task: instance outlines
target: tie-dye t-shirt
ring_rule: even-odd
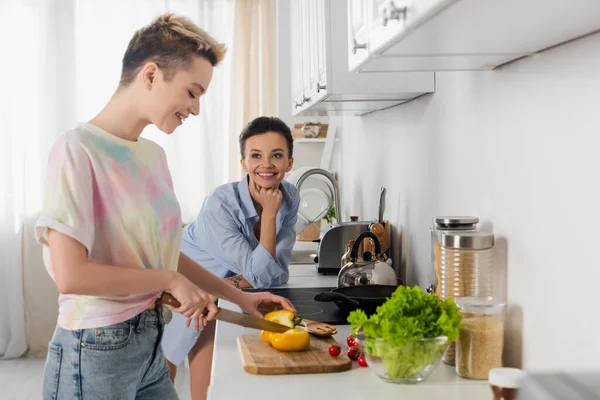
[[[60,136],[50,153],[45,186],[43,210],[35,227],[37,241],[44,245],[44,262],[50,276],[54,279],[48,246],[48,229],[54,229],[75,239],[86,247],[89,260],[106,265],[176,270],[181,246],[181,211],[175,195],[164,151],[154,142],[141,138],[135,142],[121,139],[93,125],[84,123]],[[160,293],[154,293],[120,296],[59,295],[58,326],[70,330],[102,327],[125,321],[151,306]]]

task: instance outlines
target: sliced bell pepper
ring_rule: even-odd
[[[261,331],[261,338],[264,342],[269,344],[279,351],[302,351],[308,349],[310,346],[310,338],[308,332],[298,330],[293,328],[302,321],[302,317],[296,317],[293,312],[286,310],[279,310],[268,313],[264,317],[264,319],[275,322],[290,327],[291,329],[283,333],[277,333],[266,331]]]

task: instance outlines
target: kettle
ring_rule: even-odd
[[[363,232],[357,237],[351,250],[350,261],[343,266],[338,275],[337,283],[338,287],[369,285],[397,285],[397,275],[391,265],[386,262],[387,256],[381,252],[381,245],[376,235],[371,232]],[[368,251],[364,251],[362,259],[358,257],[358,250],[362,241],[367,238],[372,239],[375,245],[375,255]]]

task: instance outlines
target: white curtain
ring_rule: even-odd
[[[116,88],[120,74],[121,58],[134,31],[151,21],[156,16],[167,11],[187,16],[218,40],[231,46],[233,36],[234,0],[124,0],[114,1],[76,0],[75,5],[75,22],[74,59],[76,67],[75,76],[76,120],[86,120],[94,116],[104,105]],[[202,97],[200,117],[190,119],[171,136],[167,136],[153,126],[147,128],[142,135],[161,145],[166,151],[170,169],[174,180],[175,192],[181,204],[183,221],[190,222],[196,217],[205,196],[218,185],[229,181],[227,166],[229,161],[224,155],[230,145],[231,137],[229,129],[230,80],[232,57],[228,53],[223,63],[215,69],[213,79],[206,95]]]
[[[235,47],[232,52],[231,58],[236,68],[232,70],[231,101],[231,109],[230,124],[232,131],[238,133],[253,119],[260,116],[277,116],[276,41],[276,0],[236,0],[235,5],[235,27],[233,40]],[[229,176],[234,180],[238,180],[242,174],[239,162],[239,147],[236,143],[229,146]]]
[[[115,90],[119,79],[121,59],[132,33],[161,13],[168,11],[188,16],[218,40],[229,44],[233,42],[234,0],[0,0],[0,112],[0,294],[0,358],[20,357],[29,347],[29,356],[43,356],[56,321],[57,311],[57,292],[42,264],[41,247],[33,239],[33,227],[41,206],[41,196],[48,151],[58,135],[74,126],[79,121],[88,120],[103,107]],[[206,194],[216,186],[231,180],[229,146],[237,146],[237,133],[232,133],[229,126],[232,57],[229,53],[223,65],[216,68],[208,93],[203,97],[200,116],[189,120],[170,138],[150,127],[142,134],[165,147],[177,195],[181,204],[184,221],[188,222],[194,219]]]
[[[5,359],[21,356],[27,349],[24,319],[23,284],[24,239],[26,234],[28,215],[38,207],[39,185],[42,169],[36,159],[42,157],[43,149],[51,139],[51,134],[45,129],[48,123],[42,111],[46,104],[44,82],[41,78],[39,67],[42,62],[44,27],[42,23],[46,11],[31,2],[25,3],[0,0],[0,14],[3,18],[0,27],[0,53],[2,58],[0,62],[0,159],[0,357]]]

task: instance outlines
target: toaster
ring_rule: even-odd
[[[319,242],[317,250],[317,257],[315,260],[318,264],[317,271],[322,274],[338,274],[341,269],[341,259],[345,252],[345,248],[349,240],[354,240],[362,233],[369,230],[369,226],[374,221],[352,221],[335,224],[325,232]]]

